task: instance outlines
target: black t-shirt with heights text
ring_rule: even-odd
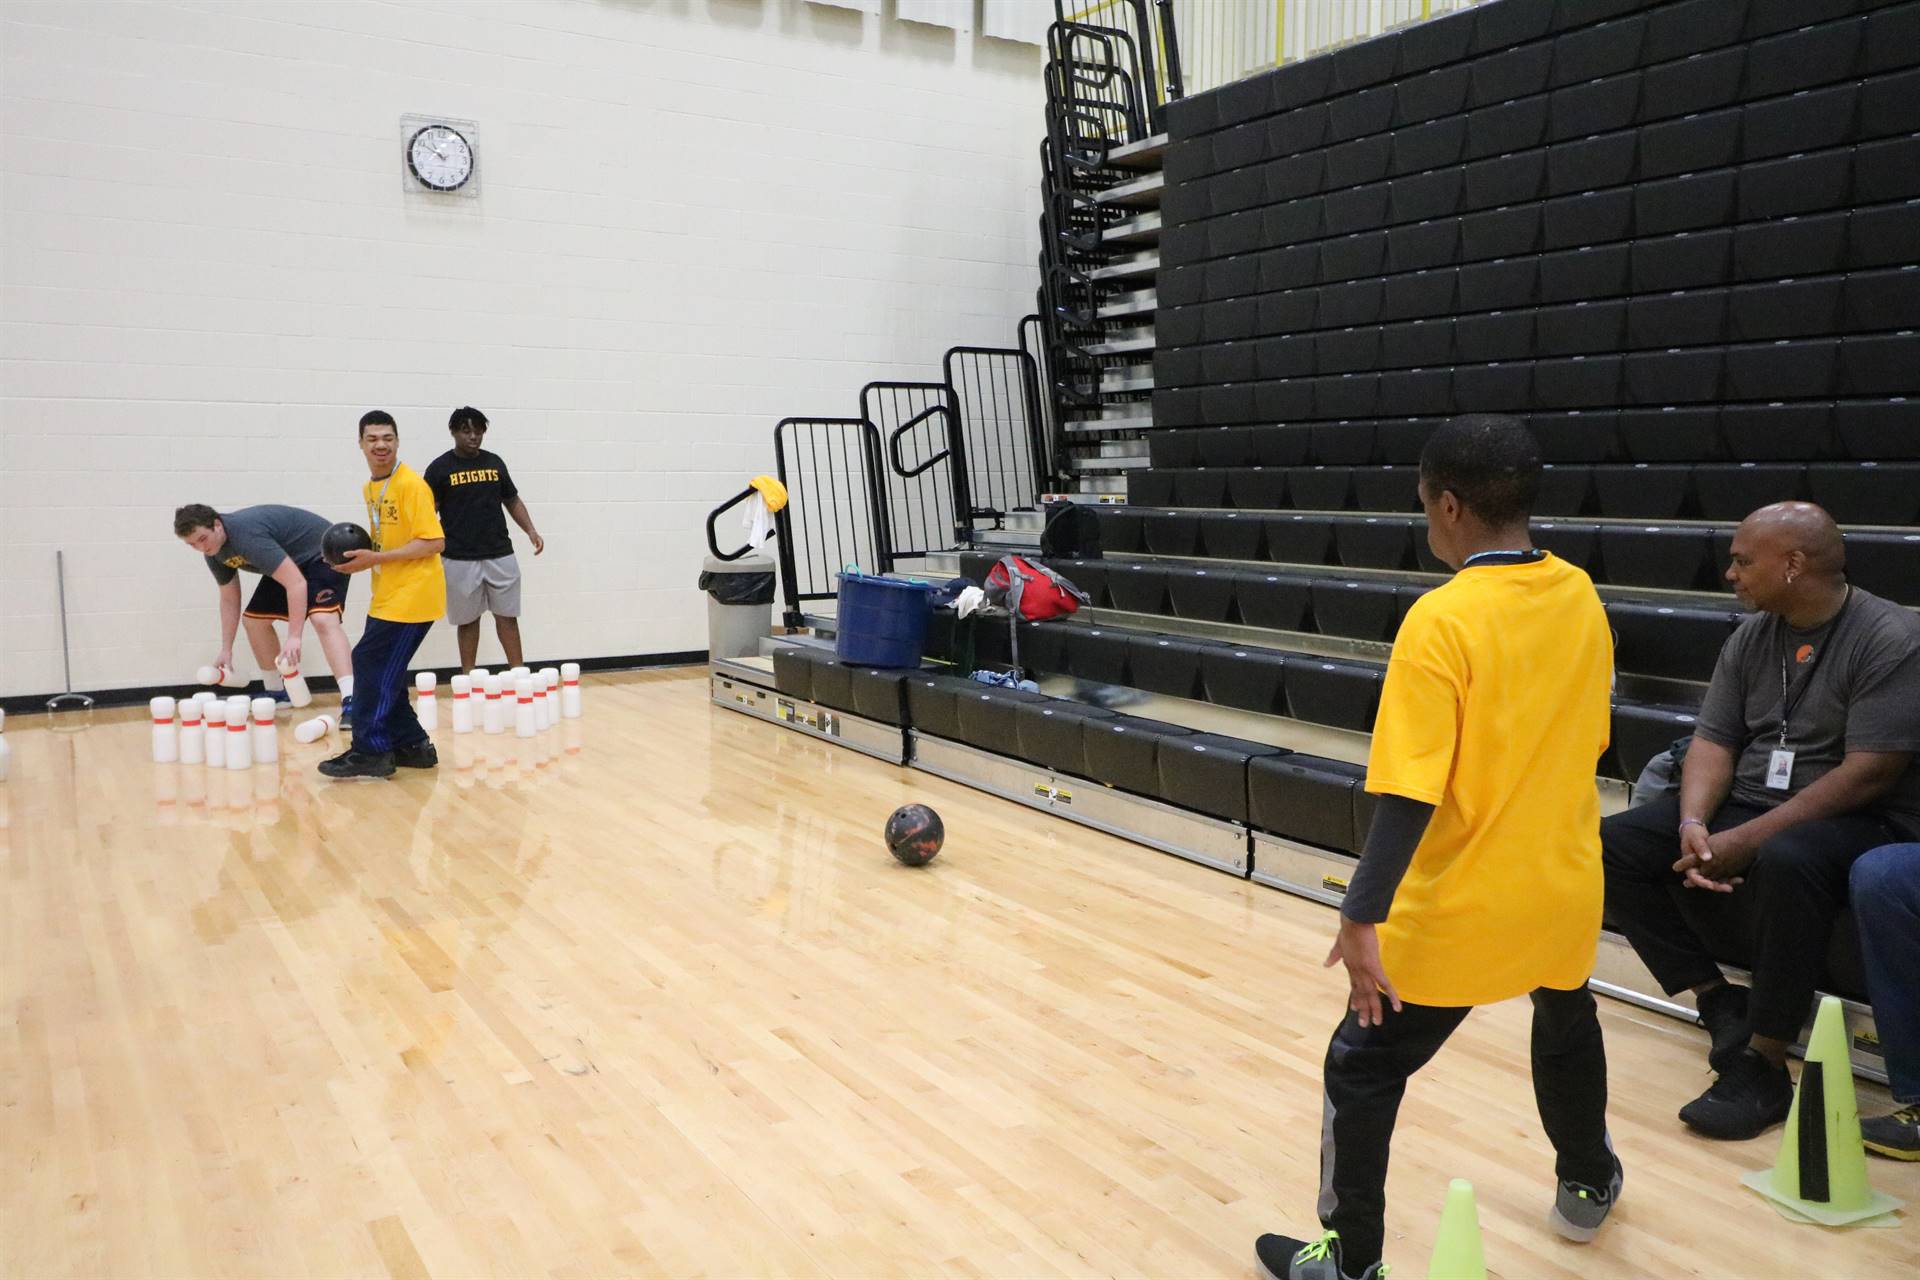
[[[503,459],[486,449],[467,459],[450,450],[432,461],[423,476],[433,493],[445,533],[444,558],[455,560],[490,560],[514,554],[503,506],[518,495]]]

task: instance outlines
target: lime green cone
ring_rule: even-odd
[[[1836,1228],[1885,1217],[1901,1207],[1902,1203],[1869,1187],[1842,1005],[1840,999],[1829,995],[1822,999],[1775,1166],[1743,1176],[1742,1182],[1774,1203],[1784,1216]]]
[[[1455,1178],[1450,1183],[1428,1271],[1429,1280],[1488,1280],[1473,1187],[1468,1180]]]

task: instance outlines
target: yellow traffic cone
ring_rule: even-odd
[[[1868,1181],[1841,1000],[1828,995],[1822,999],[1777,1160],[1772,1169],[1746,1174],[1741,1181],[1773,1202],[1785,1217],[1834,1227],[1856,1224],[1894,1226],[1891,1215],[1902,1203],[1872,1190]]]
[[[1428,1271],[1429,1280],[1487,1280],[1487,1275],[1473,1187],[1468,1180],[1455,1178],[1450,1183]]]

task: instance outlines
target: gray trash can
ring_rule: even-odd
[[[775,566],[768,557],[749,555],[730,562],[710,556],[704,560],[699,586],[708,594],[709,652],[711,659],[759,656],[760,640],[772,634]]]

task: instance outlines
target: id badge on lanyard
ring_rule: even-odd
[[[1790,789],[1795,752],[1781,748],[1771,752],[1765,783],[1766,787],[1774,790],[1785,791]]]
[[[1787,748],[1788,723],[1797,701],[1790,694],[1790,683],[1786,651],[1783,643],[1781,658],[1782,705],[1778,747],[1771,752],[1765,782],[1766,788],[1778,791],[1790,791],[1795,753]],[[1801,690],[1802,695],[1809,686],[1821,660],[1838,635],[1840,619],[1850,602],[1852,589],[1850,584],[1839,608],[1828,625],[1802,681]]]

